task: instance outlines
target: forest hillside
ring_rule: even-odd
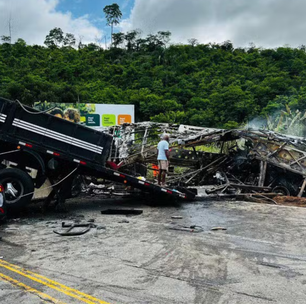
[[[21,39],[12,44],[3,38],[0,47],[0,96],[17,100],[30,105],[37,101],[124,104],[135,104],[137,121],[150,120],[161,122],[172,122],[211,127],[236,127],[253,118],[277,112],[289,106],[292,111],[306,109],[306,49],[303,45],[299,48],[281,47],[274,49],[261,49],[251,45],[249,48],[236,48],[228,41],[221,44],[200,44],[191,38],[188,45],[170,45],[170,32],[159,32],[141,39],[137,31],[114,34],[113,48],[105,49],[96,44],[75,44],[75,38],[63,33],[57,28],[46,37],[45,46],[29,45]]]

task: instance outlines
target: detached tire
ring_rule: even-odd
[[[5,191],[6,205],[8,210],[15,211],[19,210],[28,204],[31,200],[33,196],[34,188],[34,184],[32,179],[29,174],[19,169],[11,168],[0,170],[0,184],[4,186]],[[27,194],[30,193],[32,194],[23,197],[23,195]]]

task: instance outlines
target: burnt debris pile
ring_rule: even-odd
[[[267,198],[272,197],[277,194],[285,196],[294,196],[303,197],[306,184],[306,139],[299,137],[289,136],[263,130],[228,130],[212,129],[181,125],[144,122],[145,123],[130,124],[114,127],[109,130],[114,136],[111,154],[111,158],[114,163],[118,164],[119,170],[132,173],[153,180],[156,173],[156,146],[162,134],[166,133],[170,135],[170,163],[172,168],[169,172],[168,181],[173,187],[188,187],[203,186],[207,195],[227,195],[262,194]]]

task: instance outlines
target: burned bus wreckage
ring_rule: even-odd
[[[170,168],[167,180],[168,184],[175,188],[184,187],[208,186],[205,191],[209,195],[256,193],[261,193],[268,196],[272,193],[287,196],[303,196],[306,184],[306,139],[298,137],[283,135],[271,131],[261,130],[226,130],[203,128],[181,125],[145,122],[136,124],[128,124],[112,128],[108,131],[114,135],[114,141],[111,151],[111,159],[118,164],[119,170],[144,177],[148,179],[153,178],[156,168],[156,146],[161,134],[166,133],[170,135]]]

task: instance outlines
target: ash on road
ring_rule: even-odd
[[[71,212],[66,215],[50,213],[46,216],[40,215],[38,206],[29,206],[29,214],[16,221],[12,220],[0,228],[0,253],[4,261],[20,266],[111,304],[136,303],[194,303],[221,304],[269,303],[304,304],[306,300],[306,209],[295,207],[267,205],[241,202],[208,202],[170,206],[149,206],[129,200],[103,200],[96,198],[86,198],[76,201],[69,201],[68,206]],[[27,303],[32,304],[43,303],[42,299],[34,293],[30,293],[4,280],[0,281],[0,302],[4,304]],[[91,229],[90,233],[74,237],[62,237],[54,234],[53,230],[60,227],[62,221],[78,220],[87,221],[94,218],[96,224],[107,229]],[[33,283],[29,279],[18,277],[24,283],[66,303],[85,303],[75,298],[70,298],[65,294],[59,294],[53,289]],[[131,208],[143,209],[143,214],[131,217],[116,215],[104,215],[99,211],[109,208]],[[204,229],[198,233],[168,229],[172,225],[181,225],[185,226],[198,225]],[[12,276],[7,268],[0,268],[0,274]],[[210,231],[215,226],[227,227],[225,231]],[[183,219],[170,219],[174,215]]]

